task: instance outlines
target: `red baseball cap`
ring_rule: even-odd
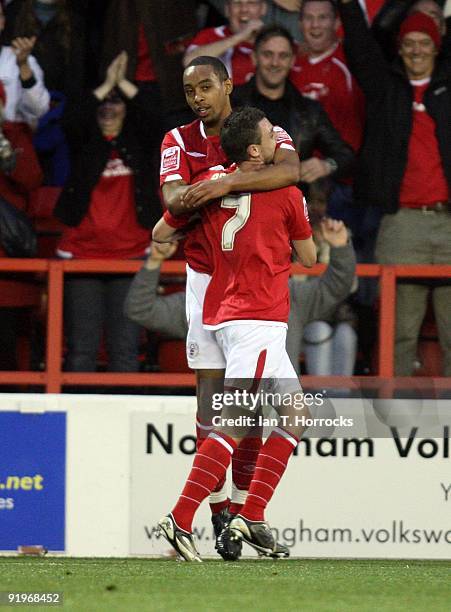
[[[414,12],[403,21],[400,27],[398,38],[399,45],[405,35],[411,32],[421,32],[431,37],[437,49],[439,49],[441,45],[441,35],[435,21],[429,16],[421,12]]]

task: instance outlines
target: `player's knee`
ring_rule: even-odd
[[[303,337],[304,342],[311,344],[319,344],[325,342],[331,338],[333,334],[334,330],[332,326],[328,323],[324,321],[315,321],[310,323],[305,327]]]

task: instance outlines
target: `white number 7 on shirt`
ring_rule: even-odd
[[[251,194],[244,194],[239,196],[227,196],[222,199],[221,204],[221,208],[235,208],[236,210],[235,214],[224,224],[222,231],[222,251],[232,251],[234,246],[234,241],[236,233],[243,228],[249,218],[251,210]]]

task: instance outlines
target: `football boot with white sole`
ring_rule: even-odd
[[[161,535],[163,535],[180,557],[189,562],[203,562],[196,548],[192,534],[182,530],[178,527],[171,513],[161,518],[158,523]]]
[[[276,542],[268,523],[264,521],[251,521],[238,514],[231,522],[229,526],[231,540],[242,540],[252,547],[262,556],[274,558],[289,557],[289,549],[285,546]]]

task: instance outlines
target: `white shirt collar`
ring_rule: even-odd
[[[338,40],[336,43],[321,55],[319,56],[313,57],[309,57],[309,60],[308,60],[310,64],[314,65],[320,62],[328,57],[334,53],[337,48],[339,43],[338,44]]]

